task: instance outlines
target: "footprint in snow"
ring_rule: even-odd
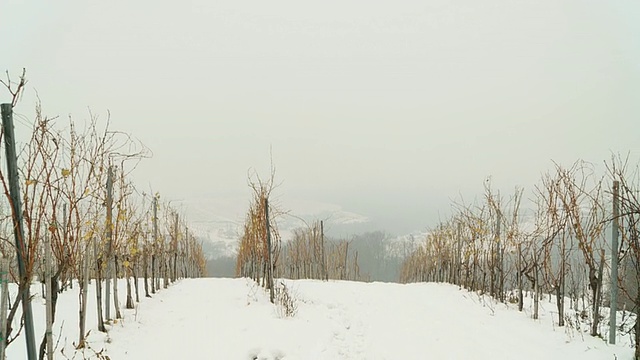
[[[249,352],[249,356],[248,359],[251,360],[285,360],[285,353],[279,350],[275,350],[270,353],[257,349],[253,349]]]

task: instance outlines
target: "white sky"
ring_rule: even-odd
[[[141,187],[151,185],[169,198],[182,199],[209,193],[248,198],[246,171],[252,167],[267,175],[272,146],[282,198],[334,203],[379,220],[382,226],[406,230],[433,225],[439,214],[448,213],[450,198],[480,195],[484,177],[492,176],[494,184],[506,194],[516,185],[530,186],[556,161],[569,164],[579,158],[600,163],[615,151],[640,156],[640,5],[637,1],[501,0],[433,0],[394,2],[314,1],[246,1],[149,1],[34,3],[1,2],[0,6],[1,68],[17,75],[26,66],[30,82],[28,92],[15,111],[30,114],[36,89],[47,114],[86,118],[88,106],[95,114],[111,111],[113,128],[129,131],[154,151],[154,158],[143,162],[134,176]],[[8,101],[7,92],[0,92],[0,101]]]

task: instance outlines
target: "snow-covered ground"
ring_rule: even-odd
[[[61,294],[57,321],[54,330],[57,358],[65,359],[101,358],[96,354],[107,355],[112,359],[279,359],[283,360],[304,359],[577,359],[631,359],[633,351],[629,345],[629,335],[620,335],[620,345],[610,346],[602,340],[583,335],[573,328],[559,328],[552,324],[552,304],[543,301],[541,320],[532,321],[527,311],[521,313],[503,304],[495,304],[454,286],[443,284],[413,284],[363,283],[336,281],[324,282],[305,280],[286,282],[298,310],[294,317],[284,317],[282,308],[269,303],[267,293],[248,279],[211,279],[184,279],[150,298],[142,298],[136,309],[123,311],[124,318],[110,326],[108,334],[98,333],[95,323],[95,297],[90,295],[88,329],[92,329],[89,338],[90,350],[74,354],[72,343],[77,339],[77,297],[75,290]],[[41,297],[36,293],[34,314],[37,324],[36,333],[42,336],[44,320]],[[7,359],[25,359],[24,341],[20,339],[9,346]],[[120,292],[123,301],[125,294],[121,285]]]

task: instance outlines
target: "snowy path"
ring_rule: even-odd
[[[568,335],[561,329],[552,330],[549,319],[535,322],[523,315],[499,305],[493,310],[480,304],[477,296],[447,285],[429,284],[408,285],[302,281],[290,282],[291,291],[298,300],[298,314],[293,318],[281,319],[263,291],[245,279],[202,279],[182,281],[143,303],[136,312],[112,328],[107,351],[111,359],[282,359],[470,359],[613,359],[615,353],[618,359],[630,358],[631,349],[610,347],[600,340],[578,337],[567,344]]]

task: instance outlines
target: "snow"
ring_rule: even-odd
[[[97,332],[95,324],[95,294],[90,290],[88,326],[90,350],[85,350],[85,358],[96,358],[101,351],[112,359],[260,359],[264,360],[325,359],[523,359],[631,359],[633,350],[628,343],[629,335],[619,335],[622,345],[609,345],[601,339],[583,335],[570,327],[562,328],[553,325],[552,303],[541,301],[541,320],[531,320],[529,310],[521,313],[509,305],[498,304],[478,295],[447,284],[422,283],[416,284],[364,283],[340,281],[321,282],[309,280],[285,281],[298,310],[294,317],[284,317],[282,308],[269,303],[268,294],[249,279],[206,279],[183,279],[149,298],[142,298],[136,309],[123,311],[123,319],[111,325],[108,334]],[[54,326],[54,342],[59,341],[56,351],[60,359],[62,349],[67,358],[74,358],[72,342],[77,341],[77,288],[60,294],[58,320]],[[34,302],[34,316],[37,323],[36,334],[42,336],[44,317],[41,297],[37,293]],[[24,339],[19,339],[8,347],[8,359],[24,359]],[[119,291],[124,304],[125,289],[123,282]],[[34,292],[39,293],[39,286],[33,286]],[[75,354],[76,359],[84,358],[82,354]]]

